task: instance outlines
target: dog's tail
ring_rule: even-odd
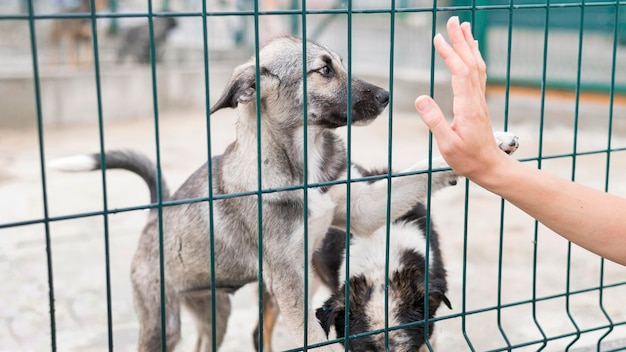
[[[158,180],[156,167],[154,163],[144,155],[134,151],[128,150],[115,150],[105,152],[105,169],[122,169],[130,171],[141,177],[148,185],[150,192],[150,200],[153,204],[157,202],[158,198],[158,192],[157,188]],[[47,164],[49,167],[57,170],[68,172],[82,172],[100,170],[101,168],[102,155],[99,153],[79,155],[64,158],[56,159]],[[168,187],[163,177],[161,177],[161,196],[162,200],[167,200],[170,196]]]

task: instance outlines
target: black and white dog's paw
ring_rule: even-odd
[[[494,133],[494,138],[499,148],[508,155],[512,155],[519,147],[519,137],[510,132],[498,131]],[[446,187],[456,185],[459,176],[452,170],[448,170],[444,171],[438,171],[433,173],[432,184],[432,190],[436,191]],[[437,158],[433,158],[432,163],[432,170],[441,169],[448,169],[450,168],[446,162],[441,156]]]
[[[499,131],[494,133],[494,137],[499,148],[506,153],[511,155],[518,149],[519,145],[518,136],[512,133],[508,132]]]
[[[432,177],[432,191],[436,191],[449,186],[453,186],[457,184],[458,176],[453,170],[446,170],[444,171],[439,171],[433,172]],[[437,157],[432,159],[432,170],[443,169],[450,169],[450,167],[445,160],[441,157]]]

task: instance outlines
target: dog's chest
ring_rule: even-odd
[[[389,273],[402,270],[401,253],[407,250],[414,251],[424,257],[427,249],[427,245],[423,233],[416,224],[410,223],[399,222],[391,224],[390,237],[387,251],[387,232],[385,227],[382,227],[376,231],[369,237],[354,237],[350,246],[350,277],[361,275],[371,278],[385,278],[385,269],[388,265]],[[340,271],[340,281],[345,280],[345,262]],[[429,259],[432,266],[432,254]]]

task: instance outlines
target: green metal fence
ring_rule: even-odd
[[[94,81],[93,90],[83,94],[96,95],[94,148],[108,150],[107,106],[103,102],[104,72],[110,69],[99,23],[115,20],[139,19],[147,22],[152,38],[155,18],[173,16],[182,21],[196,21],[202,59],[199,63],[204,101],[203,118],[195,122],[206,125],[204,151],[207,156],[218,153],[212,146],[222,133],[208,114],[214,92],[223,88],[212,84],[216,61],[211,59],[216,39],[233,33],[214,32],[213,28],[232,28],[241,24],[248,43],[239,36],[231,38],[234,45],[251,45],[248,52],[258,57],[261,18],[268,16],[287,19],[294,34],[324,40],[339,36],[350,76],[361,67],[377,65],[391,92],[384,158],[387,167],[394,167],[396,155],[402,152],[393,146],[403,133],[396,133],[416,114],[398,109],[408,69],[429,82],[427,91],[414,91],[411,95],[429,93],[437,99],[435,81],[447,75],[429,42],[408,42],[420,37],[431,39],[450,15],[460,15],[473,22],[486,51],[492,83],[505,85],[504,93],[490,95],[495,125],[521,134],[521,157],[523,161],[615,194],[626,195],[622,172],[626,164],[626,113],[621,101],[626,85],[625,49],[623,39],[625,1],[444,2],[402,1],[381,4],[373,1],[331,2],[316,6],[305,1],[292,2],[278,9],[263,10],[260,3],[167,2],[168,13],[161,11],[150,1],[139,11],[63,14],[37,9],[41,2],[24,0],[24,11],[0,13],[0,25],[14,23],[26,26],[35,111],[31,159],[39,195],[29,199],[39,210],[0,218],[0,242],[11,247],[22,236],[42,243],[35,254],[44,259],[34,288],[30,276],[18,274],[30,263],[0,251],[0,270],[4,283],[0,293],[7,307],[15,299],[27,310],[0,309],[6,327],[0,328],[0,350],[61,350],[115,350],[127,347],[128,333],[116,326],[132,308],[129,301],[120,300],[113,292],[130,288],[123,282],[129,275],[115,266],[123,251],[110,245],[129,229],[116,226],[117,217],[137,215],[132,220],[141,222],[140,210],[156,207],[161,216],[164,207],[182,204],[161,199],[155,204],[112,206],[112,175],[104,172],[99,175],[100,196],[90,198],[97,210],[59,211],[57,205],[78,197],[80,185],[61,191],[46,166],[53,143],[46,138],[59,132],[46,123],[41,82],[42,72],[49,69],[40,58],[45,25],[60,18],[88,19],[91,29],[94,62],[87,70]],[[428,208],[438,226],[443,241],[449,241],[444,253],[454,310],[440,309],[435,320],[439,350],[452,351],[592,351],[626,351],[626,269],[573,247],[507,204],[466,181],[443,196],[448,200],[429,199]],[[54,249],[62,240],[63,224],[89,227],[105,252],[86,254],[99,257],[104,283],[92,300],[103,309],[81,320],[85,326],[68,326],[65,303],[74,293],[74,281],[55,265],[60,259]],[[141,88],[151,92],[152,110],[150,146],[160,172],[167,173],[163,114],[158,72],[167,67],[152,60],[147,68],[151,83]],[[20,183],[0,175],[0,199],[5,212],[17,201],[11,189]],[[567,29],[566,38],[551,39],[563,26],[546,25],[562,10]],[[599,32],[606,50],[587,50],[585,39]],[[0,129],[0,146],[9,150],[13,133],[20,137],[24,132]],[[553,100],[549,88],[569,89],[574,93],[571,99]],[[535,95],[519,97],[512,92],[516,85],[536,86]],[[416,140],[426,150],[418,159],[436,155],[431,138]],[[78,338],[72,330],[87,332],[95,337],[84,345],[70,343]],[[527,23],[538,36],[518,37],[518,22]],[[552,76],[551,63],[573,66],[574,70]],[[561,56],[553,57],[548,54],[555,43],[567,42],[568,51],[557,50]],[[590,61],[599,67],[588,81],[582,69]],[[242,195],[209,196],[181,202],[202,202]],[[518,51],[527,54],[532,66],[517,62]],[[599,102],[585,97],[590,90],[604,98]],[[258,186],[259,210],[263,194],[282,190],[265,190]],[[353,145],[353,131],[347,128],[348,146]],[[260,308],[248,317],[263,319]],[[161,257],[161,286],[163,292],[164,265]],[[20,295],[34,296],[26,305]],[[152,39],[150,47],[153,59],[156,48]],[[349,178],[339,185],[360,182]],[[305,178],[302,190],[312,187]],[[45,332],[34,322],[45,322]],[[251,332],[241,330],[236,334],[249,336]],[[349,159],[358,151],[348,149]],[[13,171],[13,178],[25,177]],[[383,43],[385,50],[372,46]],[[388,173],[388,178],[402,175]]]
[[[625,92],[622,60],[612,61],[611,51],[623,50],[626,38],[625,9],[618,4],[592,0],[577,3],[568,1],[549,1],[545,2],[529,0],[525,1],[506,2],[492,1],[476,2],[475,6],[481,10],[476,13],[476,20],[479,25],[477,36],[484,44],[483,49],[491,66],[490,75],[493,82],[504,82],[508,79],[514,83],[539,87],[542,83],[551,88],[576,90]],[[507,42],[510,53],[508,65],[513,61],[517,67],[516,71],[507,70],[507,62],[502,60],[505,56],[498,53],[499,47],[490,48],[488,43]],[[545,48],[529,43],[545,41]],[[542,77],[539,66],[543,66],[547,74]],[[613,63],[617,64],[617,69],[610,69]],[[459,6],[464,2],[458,0]],[[597,55],[602,51],[605,55]]]

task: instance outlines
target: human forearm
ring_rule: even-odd
[[[501,196],[560,235],[576,244],[615,262],[626,266],[626,199],[618,197],[563,179],[521,163],[515,159],[506,157],[499,160],[497,165],[481,174],[472,175],[472,180],[483,187]]]
[[[415,106],[421,117],[435,137],[441,154],[454,171],[504,198],[565,238],[587,249],[618,263],[626,265],[626,200],[554,176],[524,164],[503,154],[491,140],[492,129],[485,97],[486,67],[468,23],[460,24],[458,17],[451,17],[447,24],[451,45],[446,42],[441,35],[435,36],[433,44],[451,72],[454,97],[453,108],[454,120],[449,124],[439,106],[429,96],[421,96],[416,99]]]

